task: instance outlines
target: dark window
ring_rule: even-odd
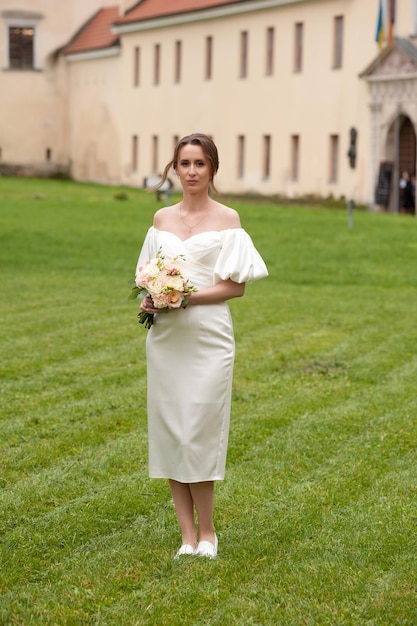
[[[245,136],[239,134],[238,139],[238,154],[237,173],[237,177],[239,178],[243,178],[244,176],[245,160]]]
[[[291,181],[298,181],[299,175],[299,163],[300,153],[299,155],[300,148],[300,144],[299,135],[292,135],[291,138]]]
[[[161,49],[160,44],[155,44],[154,49],[154,83],[155,85],[159,84],[160,80],[160,73],[161,53]]]
[[[303,23],[295,23],[295,38],[294,45],[295,43],[294,52],[294,72],[302,72],[303,46]]]
[[[211,36],[207,36],[206,39],[206,58],[205,75],[205,79],[209,81],[212,77],[212,67],[213,45],[213,37]]]
[[[133,134],[132,139],[132,159],[131,168],[133,172],[136,172],[138,168],[138,136]]]
[[[152,138],[152,169],[153,173],[157,173],[158,169],[158,144],[159,144],[158,140],[158,136],[154,135]]]
[[[243,30],[240,34],[240,78],[246,78],[248,73],[248,32]]]
[[[274,43],[275,33],[273,27],[268,27],[266,34],[266,75],[272,75],[274,68]]]
[[[135,87],[139,86],[140,82],[140,48],[135,46],[134,51],[134,67],[133,84]]]
[[[333,62],[333,68],[342,68],[343,37],[343,16],[338,16],[334,18],[334,39]]]
[[[180,41],[176,41],[175,44],[175,58],[174,77],[174,81],[175,83],[179,83],[181,79],[181,72],[182,50],[182,42]]]
[[[329,183],[336,183],[338,179],[339,161],[339,135],[330,135],[330,148],[329,171]]]
[[[15,69],[34,69],[34,39],[35,29],[32,27],[9,27],[9,67]]]
[[[270,174],[271,152],[271,139],[270,135],[265,135],[263,138],[263,178],[265,179],[269,178]]]

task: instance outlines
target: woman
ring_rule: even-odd
[[[400,183],[400,187],[402,190],[402,208],[405,209],[405,213],[409,213],[414,214],[415,210],[415,202],[413,184],[412,180],[408,171],[404,171]]]
[[[219,163],[216,145],[207,135],[197,133],[185,137],[177,143],[172,161],[166,166],[160,185],[166,180],[172,166],[183,188],[183,199],[177,204],[157,210],[147,235],[138,261],[137,270],[160,251],[165,258],[180,256],[185,275],[198,290],[189,294],[186,307],[159,314],[149,295],[143,299],[141,310],[156,314],[146,342],[148,381],[149,477],[168,478],[182,535],[182,544],[175,556],[194,554],[214,558],[217,554],[218,543],[213,521],[214,481],[224,479],[229,426],[234,352],[234,335],[227,299],[243,296],[246,282],[267,276],[267,269],[247,233],[242,229],[237,212],[213,200],[209,195]],[[194,520],[194,507],[197,514],[197,529]]]

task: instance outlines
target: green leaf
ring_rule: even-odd
[[[140,294],[142,293],[143,289],[144,288],[140,288],[135,285],[132,289],[130,294],[128,297],[129,300],[133,300],[137,299]]]

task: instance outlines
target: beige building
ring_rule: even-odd
[[[0,86],[0,162],[7,170],[45,173],[67,168],[71,158],[68,140],[69,121],[68,116],[68,67],[59,51],[87,19],[101,6],[105,5],[108,0],[75,0],[55,2],[48,0],[0,0],[0,55],[1,63]]]
[[[220,149],[220,168],[216,184],[224,192],[347,198],[373,206],[378,186],[378,203],[396,211],[401,200],[391,191],[398,188],[399,171],[416,172],[417,82],[417,0],[396,0],[393,45],[379,49],[375,40],[379,0],[144,0],[138,3],[97,0],[72,0],[52,4],[46,0],[0,0],[2,24],[0,43],[3,67],[0,77],[1,104],[0,129],[0,171],[24,166],[25,171],[49,171],[67,168],[76,179],[141,186],[145,178],[161,171],[171,155],[176,138],[197,130],[212,135]],[[350,145],[352,128],[356,134],[356,163],[352,169],[347,155]],[[386,30],[390,11],[384,10]]]

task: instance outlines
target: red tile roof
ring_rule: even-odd
[[[243,0],[141,0],[136,6],[129,10],[126,14],[115,21],[116,24],[121,24],[129,22],[133,22],[182,13],[192,12],[200,10],[207,9],[223,5],[234,4]]]
[[[100,9],[90,20],[85,23],[67,46],[63,50],[64,54],[71,54],[80,52],[84,52],[96,50],[113,46],[117,44],[119,40],[118,36],[111,32],[111,24],[116,21],[119,16],[119,6]]]

